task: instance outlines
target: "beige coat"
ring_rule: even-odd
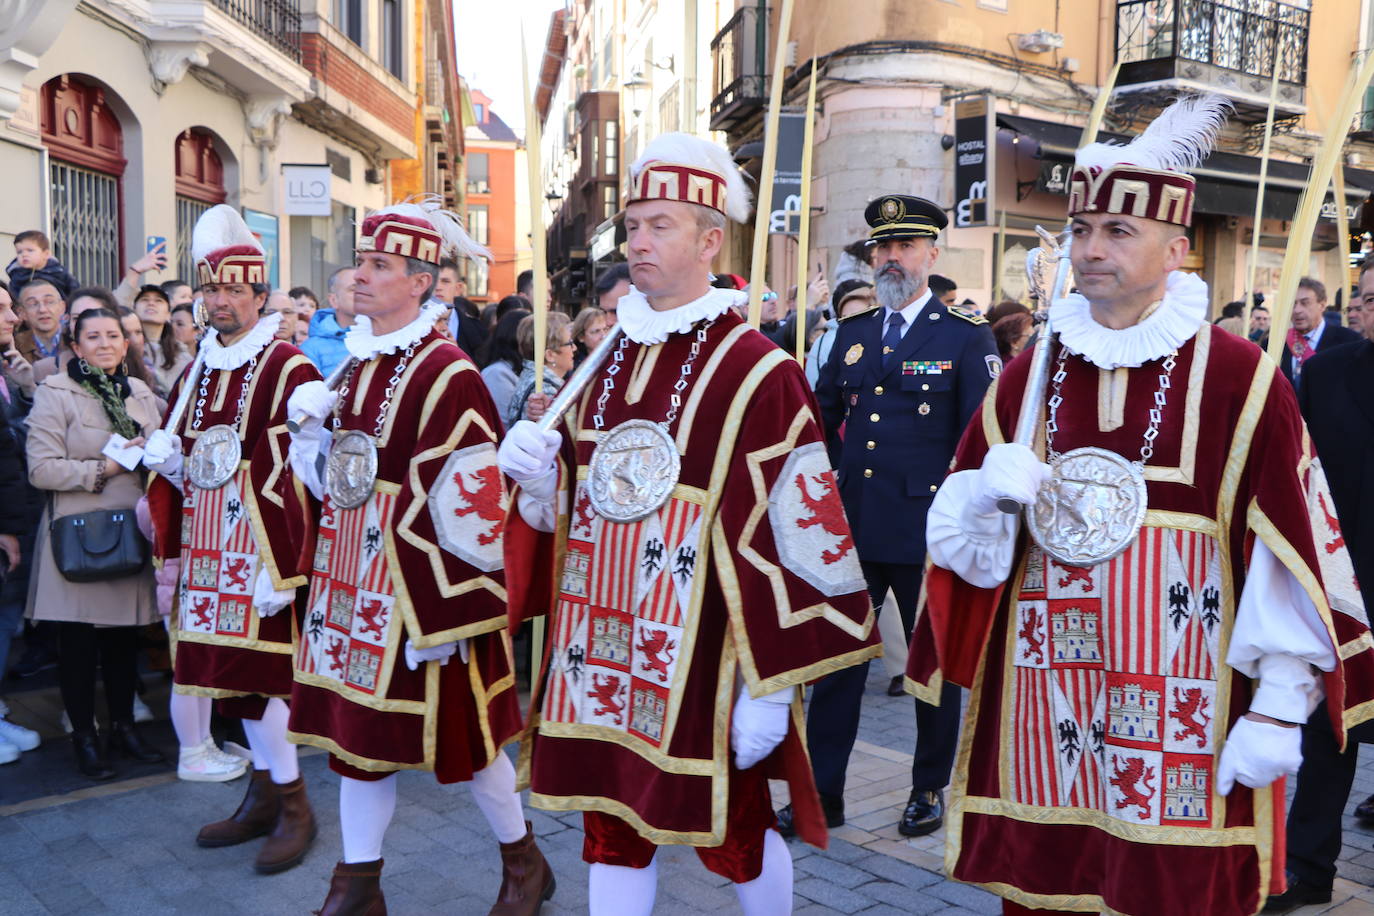
[[[102,493],[93,493],[98,468],[106,459],[100,454],[113,432],[100,402],[63,372],[49,377],[38,387],[28,422],[27,454],[30,483],[52,498],[40,521],[27,612],[32,619],[115,625],[147,624],[157,618],[151,563],[140,574],[106,582],[74,583],[64,578],[55,565],[48,536],[49,519],[101,509],[134,508],[144,491],[140,473],[121,473],[108,479]],[[160,418],[154,394],[143,382],[130,378],[132,393],[125,407],[146,436],[158,427]]]

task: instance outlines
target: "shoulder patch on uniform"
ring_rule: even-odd
[[[869,315],[879,310],[882,306],[874,305],[874,306],[852,314],[839,318],[839,323],[844,323],[863,316]]]
[[[961,306],[949,305],[946,308],[947,312],[968,322],[975,325],[979,325],[988,324],[987,320],[983,317]]]
[[[1003,366],[1000,356],[996,354],[985,355],[985,362],[991,379],[996,379],[1000,376]]]

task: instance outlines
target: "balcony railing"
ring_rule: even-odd
[[[212,0],[213,5],[250,30],[284,54],[299,63],[301,59],[300,14],[298,0]]]
[[[1280,83],[1305,87],[1310,11],[1305,5],[1267,0],[1117,0],[1117,55],[1122,65],[1119,81],[1122,85],[1184,76],[1204,83],[1237,84],[1238,77],[1246,91],[1268,93],[1268,84],[1277,65]]]
[[[768,8],[760,3],[739,8],[711,43],[714,70],[713,95],[710,126],[714,130],[729,130],[767,103],[767,75],[766,71]]]

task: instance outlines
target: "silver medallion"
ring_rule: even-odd
[[[1145,519],[1147,508],[1147,488],[1141,464],[1131,462],[1115,452],[1095,447],[1082,447],[1067,452],[1050,461],[1051,477],[1040,490],[1036,502],[1026,513],[1028,528],[1036,543],[1050,556],[1061,563],[1073,566],[1093,566],[1114,558],[1133,543]]]
[[[326,489],[334,505],[344,509],[351,509],[363,505],[373,494],[377,475],[377,452],[374,438],[359,430],[350,430],[334,435],[326,465]]]
[[[602,517],[614,522],[626,523],[636,521],[650,515],[665,503],[679,479],[681,459],[674,442],[663,424],[636,418],[619,424],[603,437],[594,450],[589,464],[588,491],[593,508]]]
[[[218,489],[230,481],[238,470],[242,455],[242,448],[236,428],[226,424],[219,424],[202,431],[196,439],[190,452],[188,476],[193,486],[206,490]]]

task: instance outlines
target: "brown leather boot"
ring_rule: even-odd
[[[489,916],[534,916],[540,911],[542,904],[553,896],[556,884],[552,871],[535,842],[528,820],[525,838],[513,843],[500,843],[503,871],[503,879],[497,901],[489,912]]]
[[[321,909],[314,912],[317,916],[386,916],[387,910],[380,884],[380,873],[385,860],[379,859],[369,862],[348,864],[341,861],[336,865],[327,897]]]
[[[306,796],[303,778],[299,777],[292,782],[276,786],[280,796],[280,809],[275,825],[255,860],[255,871],[264,874],[271,874],[291,868],[301,861],[312,844],[317,834],[317,827],[312,808]]]
[[[271,781],[269,770],[255,770],[251,771],[245,796],[238,808],[230,818],[207,825],[201,829],[196,839],[197,844],[203,847],[219,847],[239,844],[269,833],[277,821],[280,804],[278,787]]]

